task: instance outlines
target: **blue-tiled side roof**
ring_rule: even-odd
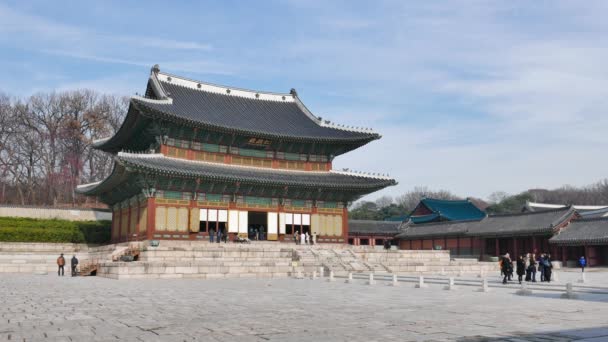
[[[481,219],[485,217],[486,213],[481,210],[468,200],[443,200],[427,198],[421,200],[421,203],[436,214],[440,216],[442,220],[456,221]]]

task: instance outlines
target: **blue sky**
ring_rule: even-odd
[[[87,88],[109,93],[128,95],[143,92],[150,67],[157,62],[164,71],[204,81],[255,89],[286,92],[293,86],[313,113],[347,125],[372,127],[384,135],[382,139],[336,159],[334,167],[391,174],[400,184],[369,196],[396,195],[420,185],[450,190],[462,196],[484,197],[499,189],[513,194],[531,188],[552,188],[564,185],[585,185],[607,177],[608,87],[608,20],[608,1],[537,1],[335,1],[293,0],[289,1],[219,1],[215,2],[165,1],[62,1],[60,5],[46,1],[0,1],[0,91],[16,96],[25,96],[41,91]]]

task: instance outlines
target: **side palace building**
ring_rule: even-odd
[[[237,235],[244,237],[255,235],[267,240],[289,240],[294,232],[316,233],[318,242],[346,243],[348,234],[347,204],[362,196],[397,183],[394,179],[381,175],[332,170],[332,161],[336,157],[380,138],[379,134],[371,130],[337,125],[314,115],[306,107],[293,89],[288,93],[269,93],[208,84],[161,72],[157,65],[152,68],[144,96],[133,96],[124,122],[114,136],[93,142],[95,148],[115,155],[113,172],[104,181],[78,186],[77,193],[97,197],[112,208],[112,242],[152,239],[204,239],[211,233],[221,230],[233,238]]]

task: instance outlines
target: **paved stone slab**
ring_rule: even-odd
[[[26,275],[1,275],[0,283],[0,341],[46,341],[347,341],[532,341],[537,342],[604,341],[608,333],[608,295],[582,294],[579,300],[562,300],[557,291],[523,297],[515,295],[516,288],[494,288],[490,293],[479,293],[472,287],[461,287],[457,292],[443,291],[443,284],[429,284],[429,288],[415,289],[411,286],[368,286],[363,279],[355,279],[351,285],[336,281],[284,279],[229,279],[211,280],[193,279],[125,280],[119,281],[95,277],[80,278]]]

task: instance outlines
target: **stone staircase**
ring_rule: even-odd
[[[292,248],[282,248],[280,243],[270,247],[262,245],[218,244],[199,242],[177,244],[161,242],[160,247],[149,247],[141,248],[137,261],[131,262],[106,262],[99,265],[99,271],[96,275],[117,279],[144,278],[243,278],[247,277],[264,278],[287,277],[291,275],[293,271],[292,262],[294,254]]]
[[[70,269],[70,260],[73,254],[79,259],[79,269],[94,261],[103,260],[111,260],[110,256],[116,249],[116,245],[99,246],[97,247],[84,244],[46,243],[12,243],[2,242],[0,245],[0,273],[53,273],[57,272],[57,267],[56,260],[62,252],[66,260],[65,273],[69,275]]]
[[[161,241],[159,246],[151,247],[147,241],[126,243],[95,247],[83,245],[57,244],[0,243],[0,272],[27,273],[57,272],[56,260],[60,253],[64,253],[68,264],[73,253],[80,259],[79,273],[118,279],[141,278],[210,278],[253,277],[262,278],[285,277],[297,274],[309,275],[321,268],[326,272],[333,271],[335,276],[353,273],[448,275],[480,274],[498,271],[498,264],[494,262],[480,262],[474,259],[450,259],[449,251],[410,250],[381,250],[367,247],[331,244],[325,244],[312,246],[272,242],[256,242],[248,244],[223,243],[219,244],[202,241]]]

